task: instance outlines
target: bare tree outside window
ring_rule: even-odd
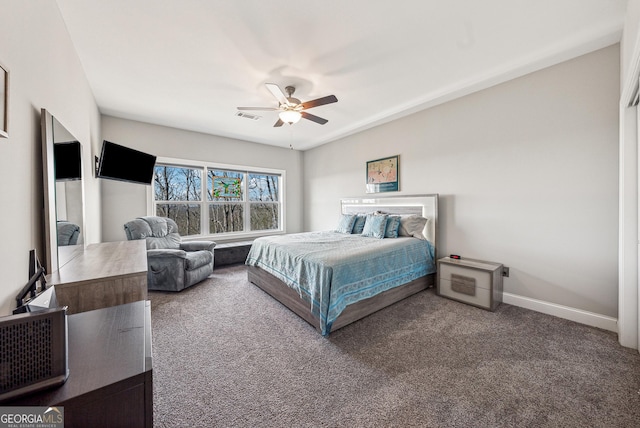
[[[209,229],[210,233],[223,233],[244,231],[244,204],[241,203],[244,199],[243,188],[244,173],[235,171],[217,170],[208,169],[207,174],[207,196],[209,201],[214,202],[209,205]]]
[[[279,193],[278,188],[278,176],[261,174],[249,174],[248,189],[250,204],[250,220],[251,230],[271,230],[279,228],[279,210],[278,197]]]
[[[201,173],[198,169],[160,165],[155,168],[154,188],[156,204],[156,215],[171,218],[177,223],[180,234],[184,236],[200,234],[201,214]],[[199,202],[194,204],[188,202]]]

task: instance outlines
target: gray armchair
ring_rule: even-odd
[[[207,241],[200,241],[182,242],[176,223],[170,218],[149,216],[138,218],[125,224],[124,228],[128,240],[146,239],[148,266],[148,290],[178,291],[191,286],[205,279],[213,273],[214,263],[214,252],[215,242]]]
[[[80,234],[80,229],[78,225],[66,221],[60,220],[57,223],[57,242],[58,246],[65,246],[76,245]]]

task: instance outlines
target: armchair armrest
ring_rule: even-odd
[[[147,257],[155,259],[168,258],[179,258],[186,259],[186,251],[179,249],[151,249],[147,251]]]
[[[213,252],[216,245],[216,243],[211,241],[189,241],[185,242],[181,242],[180,248],[185,251],[192,251],[207,250]]]

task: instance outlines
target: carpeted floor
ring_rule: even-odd
[[[178,294],[151,292],[153,340],[154,426],[160,427],[483,427],[640,427],[640,354],[619,345],[615,334],[509,305],[502,305],[493,313],[438,297],[429,289],[331,334],[327,339],[319,335],[312,327],[246,280],[244,265],[217,269],[210,279]]]

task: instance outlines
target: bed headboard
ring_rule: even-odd
[[[341,214],[357,214],[368,213],[379,211],[389,214],[401,215],[414,214],[420,215],[428,219],[428,221],[423,232],[429,241],[437,248],[437,242],[438,194],[432,194],[428,195],[395,196],[385,197],[372,197],[346,198],[341,200]]]

